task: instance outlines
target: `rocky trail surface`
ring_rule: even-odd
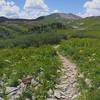
[[[52,97],[47,99],[48,100],[73,100],[79,96],[80,95],[77,87],[78,83],[77,85],[77,79],[76,79],[78,71],[77,73],[77,70],[76,65],[69,60],[65,57],[63,56],[58,52],[57,53],[61,61],[63,66],[61,70],[61,74],[62,72],[60,79],[59,80],[59,84],[56,85],[56,89],[55,89],[53,94]]]

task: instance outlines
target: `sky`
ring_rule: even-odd
[[[10,18],[20,18],[31,19],[36,18],[40,16],[42,16],[54,13],[72,13],[83,17],[94,16],[99,16],[100,14],[100,0],[0,0],[0,16],[4,16]]]

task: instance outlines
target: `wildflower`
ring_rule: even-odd
[[[79,53],[83,53],[83,50],[80,50]]]
[[[85,82],[90,88],[92,87],[91,80],[87,78],[86,77]]]
[[[23,60],[27,59],[23,56],[22,59]]]
[[[95,58],[92,60],[95,61]]]
[[[92,56],[95,56],[96,54],[97,53],[93,53]]]
[[[4,61],[10,63],[10,60],[6,60]]]
[[[90,57],[89,62],[92,62],[92,59]]]
[[[95,61],[95,58],[89,58],[89,62],[91,62]]]

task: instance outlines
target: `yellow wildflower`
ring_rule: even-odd
[[[83,53],[83,50],[80,50],[79,53]]]

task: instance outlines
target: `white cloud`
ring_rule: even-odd
[[[60,12],[58,10],[50,11],[48,7],[45,3],[44,0],[26,0],[24,5],[21,9],[18,5],[17,6],[13,0],[10,1],[6,0],[0,0],[0,16],[3,16],[11,18],[24,18],[29,19],[36,18],[40,16],[48,15],[52,13],[55,13]]]
[[[92,1],[87,1],[84,5],[84,7],[86,10],[84,14],[82,15],[83,17],[92,16],[96,16],[100,15],[100,0],[90,0]]]
[[[25,15],[27,19],[27,17],[30,18],[35,18],[39,16],[46,15],[49,13],[49,8],[48,7],[44,2],[44,0],[26,0],[22,13],[22,17],[25,17]]]
[[[31,10],[34,9],[32,10],[36,9],[39,10],[48,11],[48,7],[44,2],[44,0],[26,0],[24,7],[25,10]]]
[[[4,0],[0,0],[0,16],[5,16],[11,18],[11,17],[16,18],[30,18],[28,19],[33,18],[35,18],[39,16],[46,15],[50,13],[49,10],[48,6],[44,3],[44,0],[26,0],[24,5],[22,9],[13,2],[13,0],[11,1]]]
[[[18,17],[19,16],[20,8],[14,4],[16,3],[12,2],[14,1],[8,2],[4,0],[0,0],[0,16],[14,17]]]

